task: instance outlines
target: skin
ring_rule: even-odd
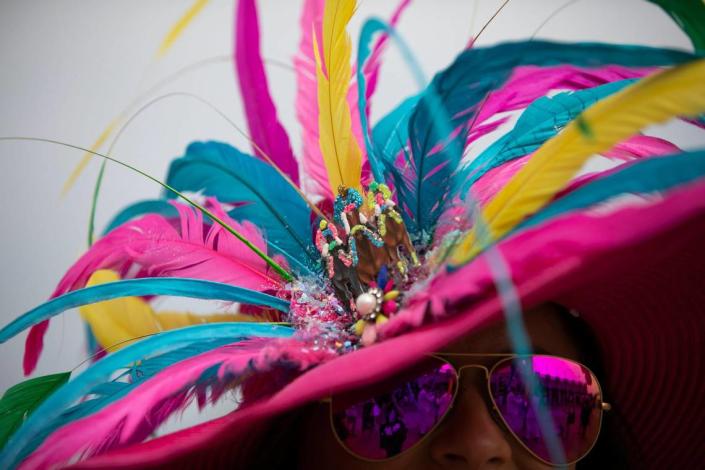
[[[487,403],[485,374],[478,368],[465,368],[461,373],[460,387],[453,407],[440,425],[415,447],[393,459],[382,462],[369,462],[360,460],[349,453],[338,443],[331,430],[328,405],[321,403],[305,425],[302,447],[300,454],[300,468],[348,470],[365,469],[525,469],[529,470],[555,468],[542,463],[526,451],[494,418]],[[557,309],[547,304],[525,313],[525,325],[535,351],[578,360],[578,350],[568,333]],[[443,351],[455,353],[508,353],[511,349],[504,322],[463,338]],[[462,359],[463,363],[478,363],[487,365],[491,359],[473,358],[472,360]]]

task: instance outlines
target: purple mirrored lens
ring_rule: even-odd
[[[456,385],[456,374],[452,366],[439,360],[430,359],[399,377],[385,382],[363,392],[336,396],[332,402],[332,414],[333,426],[338,437],[345,447],[355,455],[370,460],[380,460],[393,457],[414,445],[444,417],[452,402]]]
[[[506,424],[524,445],[545,461],[551,461],[548,449],[542,436],[536,410],[538,406],[544,406],[545,416],[549,417],[563,447],[566,462],[550,462],[560,464],[576,461],[585,455],[592,447],[599,433],[602,410],[601,406],[602,400],[598,383],[590,371],[583,366],[570,360],[549,356],[533,356],[528,358],[519,358],[501,363],[494,369],[490,379],[490,387],[493,399]],[[533,387],[523,383],[521,368],[527,371],[535,378]]]

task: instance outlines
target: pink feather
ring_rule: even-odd
[[[229,385],[236,384],[238,379],[262,353],[271,339],[254,339],[226,346],[182,361],[165,369],[136,388],[123,398],[109,405],[92,415],[64,426],[56,431],[45,440],[40,447],[23,462],[20,468],[36,470],[54,468],[72,461],[77,457],[85,458],[103,453],[109,450],[140,442],[147,438],[172,414],[185,408],[195,398],[203,403],[208,389],[213,385],[210,401],[215,401]],[[217,383],[198,383],[205,371],[217,366]]]
[[[468,135],[466,145],[471,143],[497,129],[505,120],[500,119],[487,123],[490,119],[500,114],[525,108],[533,101],[555,90],[579,90],[593,87],[619,80],[643,77],[655,71],[655,67],[645,68],[628,68],[623,66],[611,65],[595,69],[583,68],[570,65],[561,65],[552,67],[522,66],[515,69],[507,83],[500,89],[490,94],[483,104],[471,130]]]
[[[123,277],[189,277],[226,283],[260,291],[279,286],[281,282],[279,278],[269,272],[267,264],[239,240],[215,223],[205,230],[201,213],[179,203],[173,203],[180,215],[180,231],[168,220],[158,215],[148,215],[117,228],[93,245],[66,273],[51,296],[53,298],[84,286],[92,273],[100,269],[112,269],[120,272]],[[35,368],[43,347],[43,337],[48,327],[48,321],[33,326],[26,341],[23,365],[25,374],[29,375]],[[266,253],[267,247],[260,231],[250,222],[239,223],[229,218],[214,200],[210,199],[208,204],[212,212]]]
[[[298,185],[299,181],[298,164],[292,151],[287,133],[278,119],[276,109],[269,92],[267,79],[260,51],[260,38],[256,5],[254,0],[239,0],[236,17],[234,61],[249,130],[253,140],[262,152],[253,146],[256,155],[263,159],[263,151],[274,163]]]
[[[297,82],[296,109],[298,119],[301,125],[303,135],[302,162],[303,168],[309,179],[306,183],[307,189],[313,193],[331,198],[332,193],[329,187],[327,173],[319,145],[318,114],[318,105],[315,61],[313,53],[313,33],[322,38],[322,22],[325,0],[306,0],[303,5],[302,14],[300,21],[301,35],[298,52],[294,59]]]

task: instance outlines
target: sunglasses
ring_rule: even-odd
[[[520,356],[505,354],[434,354],[400,374],[364,389],[336,395],[329,400],[331,425],[337,440],[348,452],[360,459],[370,461],[382,461],[394,458],[416,446],[440,424],[451,409],[458,393],[461,371],[469,367],[483,370],[487,383],[487,396],[496,420],[535,458],[550,465],[570,465],[585,457],[595,444],[600,431],[603,411],[610,410],[610,405],[602,401],[601,388],[595,376],[586,366],[568,359],[547,355]],[[552,427],[563,450],[563,456],[552,455],[542,435],[547,420]],[[476,363],[460,364],[465,360],[477,361],[478,356],[495,363],[490,367]]]

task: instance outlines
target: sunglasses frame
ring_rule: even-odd
[[[523,355],[499,353],[435,353],[426,355],[450,366],[456,374],[455,384],[450,404],[445,412],[423,437],[410,447],[391,457],[380,459],[370,459],[357,454],[351,450],[342,442],[336,430],[333,415],[333,398],[331,397],[320,401],[328,403],[331,430],[334,437],[344,450],[357,459],[368,462],[386,462],[397,458],[415,448],[427,439],[445,420],[455,405],[460,388],[460,375],[463,369],[481,369],[484,373],[487,392],[490,402],[485,405],[491,405],[490,411],[492,415],[499,417],[501,426],[534,458],[545,464],[556,467],[562,467],[572,465],[586,457],[596,445],[601,431],[603,414],[611,409],[611,405],[603,400],[603,394],[601,385],[593,371],[583,364],[575,360],[559,356],[547,354],[535,354]],[[578,458],[572,461],[558,464],[543,459],[529,448],[510,427],[499,409],[492,394],[490,378],[497,367],[515,359],[532,358],[535,357],[547,357],[570,361],[586,369],[592,376],[597,386],[600,399],[599,420],[597,432],[590,447]],[[499,358],[491,367],[479,363],[465,364],[457,367],[446,358],[463,358],[466,357],[476,357]]]

